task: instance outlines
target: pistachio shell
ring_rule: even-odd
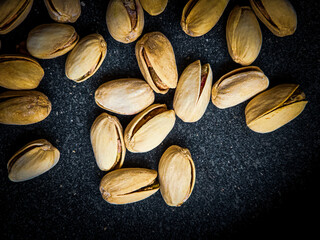
[[[251,100],[248,104],[245,110],[246,122],[249,128],[254,131],[260,133],[266,133],[271,132],[281,127],[289,122],[298,116],[304,109],[307,103],[305,99],[305,95],[299,88],[298,90],[299,85],[295,84],[282,84],[260,94]]]
[[[152,32],[144,35],[137,43],[135,49],[136,56],[140,70],[145,79],[154,91],[158,93],[164,94],[168,92],[169,88],[176,88],[177,84],[178,76],[176,62],[174,52],[172,46],[170,42],[162,33],[158,32]]]
[[[266,89],[269,85],[269,81],[266,75],[262,72],[260,68],[253,66],[249,66],[236,69],[228,73],[223,76],[213,85],[212,92],[212,101],[215,106],[221,109],[228,108],[239,104],[247,100]]]
[[[249,6],[240,7],[236,6],[231,12],[227,21],[226,34],[228,49],[230,55],[235,62],[244,65],[250,65],[258,56],[261,48],[262,42],[262,35],[260,27],[258,22],[254,14]]]
[[[100,34],[91,34],[81,39],[75,47],[70,53],[67,58],[65,66],[65,72],[67,77],[72,80],[78,83],[86,80],[92,76],[98,70],[105,58],[107,51],[107,44],[104,39]]]
[[[28,33],[27,44],[27,49],[31,55],[37,58],[42,59],[50,59],[58,57],[63,55],[73,49],[79,39],[79,37],[75,30],[72,26],[64,24],[53,23],[51,24],[46,24],[40,25],[35,28]]]
[[[107,82],[103,84],[96,90],[95,95],[95,100],[98,106],[109,111],[120,114],[127,115],[131,115],[136,114],[144,109],[153,103],[155,98],[154,93],[147,83],[145,81],[138,79],[131,78],[127,79],[120,79]]]
[[[198,60],[188,66],[183,72],[179,80],[177,88],[175,92],[173,104],[174,109],[178,117],[179,117],[185,122],[196,122],[202,117],[205,112],[207,107],[210,100],[211,89],[212,83],[212,71],[210,65],[208,64],[201,66],[200,60]]]
[[[36,91],[8,91],[0,94],[0,124],[21,125],[26,125],[35,123],[39,122],[43,120],[50,114],[51,110],[51,103],[47,97],[43,93]]]
[[[142,6],[144,10],[150,14],[150,15],[155,16],[161,14],[165,9],[167,5],[168,1],[169,0],[140,0]]]
[[[195,170],[195,166],[190,153],[188,149],[187,149],[175,145],[171,146],[165,151],[160,160],[158,169],[159,173],[159,177],[160,189],[162,196],[166,203],[170,206],[181,206],[190,196],[194,187],[196,174]]]
[[[173,110],[167,110],[166,104],[153,104],[146,109],[135,117],[128,125],[125,130],[124,137],[125,143],[128,150],[132,152],[146,152],[151,150],[158,146],[162,142],[172,129],[175,123],[175,114]]]
[[[26,56],[20,55],[0,55],[0,86],[8,89],[17,90],[27,90],[37,88],[44,75],[44,71],[38,62],[31,58]]]
[[[113,171],[105,175],[101,181],[100,186],[100,191],[102,195],[103,199],[112,204],[126,204],[136,202],[144,199],[150,196],[159,190],[159,184],[156,179],[157,177],[157,173],[155,170],[151,170],[142,168],[126,168]]]
[[[291,3],[287,0],[250,0],[251,6],[253,10],[260,20],[268,27],[271,32],[277,36],[282,37],[294,34],[296,30],[297,26],[297,16],[295,11]]]
[[[189,0],[183,9],[181,21],[181,26],[184,32],[190,36],[195,37],[201,36],[209,32],[216,24],[219,20],[223,13],[229,1],[230,0]]]
[[[125,156],[126,150],[123,138],[123,130],[121,124],[117,118],[106,113],[103,113],[97,117],[93,124],[91,128],[91,141],[96,161],[99,168],[103,171],[108,171],[113,169],[120,168],[123,164]]]
[[[15,182],[19,182],[29,180],[34,178],[46,172],[55,166],[58,162],[60,157],[60,153],[58,149],[54,147],[51,143],[44,139],[40,139],[35,141],[31,142],[22,148],[9,160],[7,165],[8,171],[8,176],[11,181]]]
[[[74,23],[78,19],[81,14],[81,9],[80,0],[44,0],[46,6],[49,14],[51,18],[55,21],[63,23]]]
[[[23,22],[28,15],[31,9],[33,4],[33,0],[1,0],[0,3],[0,35],[6,34],[10,32]]]
[[[130,43],[136,40],[141,34],[143,30],[144,24],[144,13],[139,1],[140,0],[110,0],[108,6],[106,14],[106,21],[109,32],[114,39],[120,42],[125,43]]]

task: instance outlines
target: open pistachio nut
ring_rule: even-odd
[[[80,0],[44,0],[46,6],[49,14],[51,18],[55,21],[63,23],[74,23],[78,19],[81,14],[81,7]]]

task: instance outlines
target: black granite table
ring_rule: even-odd
[[[79,85],[67,79],[64,73],[65,56],[50,60],[39,60],[45,71],[45,76],[37,90],[47,94],[53,106],[50,116],[40,123],[27,126],[14,126],[0,125],[0,182],[0,214],[1,220],[0,235],[7,239],[168,239],[202,238],[229,239],[243,237],[259,239],[267,236],[272,238],[298,236],[308,239],[309,235],[316,233],[319,226],[319,153],[320,139],[319,116],[320,111],[319,50],[319,1],[291,1],[298,14],[298,28],[293,36],[282,38],[275,37],[262,23],[263,45],[259,56],[253,64],[260,67],[270,79],[270,87],[285,82],[298,83],[305,92],[309,102],[304,111],[298,118],[275,132],[267,134],[259,134],[252,131],[245,124],[244,110],[247,102],[226,110],[217,109],[211,102],[201,120],[193,124],[185,123],[178,119],[174,128],[160,146],[150,152],[139,154],[127,153],[123,167],[142,167],[156,169],[160,158],[165,149],[174,144],[190,149],[196,168],[196,182],[194,190],[188,201],[179,208],[168,207],[158,192],[146,200],[127,205],[110,205],[102,199],[99,190],[99,183],[104,174],[96,165],[90,142],[90,128],[95,118],[104,111],[95,104],[94,93],[98,86],[109,80],[125,77],[142,78],[134,54],[135,42],[127,45],[115,41],[106,30],[105,15],[108,1],[100,0],[92,1],[82,0],[82,15],[74,25],[81,37],[97,32],[103,35],[108,45],[108,53],[101,67],[93,77]],[[168,37],[174,47],[179,75],[188,64],[198,59],[203,63],[210,63],[213,70],[214,82],[227,72],[238,67],[228,55],[225,33],[225,28],[228,15],[237,2],[248,5],[248,1],[231,1],[219,22],[208,34],[198,38],[191,38],[182,31],[179,22],[185,1],[170,1],[166,9],[160,16],[152,17],[145,12],[145,27],[143,32],[160,31]],[[20,148],[28,142],[40,138],[46,138],[61,151],[60,162],[50,171],[32,180],[21,183],[13,183],[8,180],[6,165],[9,158]],[[10,33],[0,37],[2,44],[1,53],[15,53],[17,44],[26,39],[28,32],[39,24],[52,22],[42,1],[36,0],[29,16],[20,26]],[[166,103],[170,109],[175,91],[171,90],[165,95],[156,95],[156,103]],[[124,127],[134,117],[117,115]]]

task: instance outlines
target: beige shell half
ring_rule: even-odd
[[[155,16],[161,14],[165,9],[167,5],[168,1],[169,0],[140,0],[142,6],[144,10],[150,14],[150,15]]]
[[[49,14],[51,18],[55,21],[63,23],[74,23],[78,19],[81,14],[81,7],[80,0],[44,0],[44,2],[47,8]]]

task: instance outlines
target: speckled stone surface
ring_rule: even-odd
[[[316,233],[319,225],[319,153],[320,139],[319,116],[320,109],[319,52],[319,1],[292,1],[298,16],[298,29],[292,37],[277,38],[260,22],[263,38],[263,45],[259,56],[253,64],[260,67],[270,79],[270,87],[285,82],[299,83],[310,101],[303,113],[296,119],[275,132],[267,134],[257,134],[246,127],[244,112],[246,103],[224,110],[219,110],[210,102],[205,114],[201,120],[192,124],[187,124],[178,119],[174,128],[160,146],[150,152],[141,154],[127,153],[123,167],[142,167],[156,169],[162,153],[173,143],[190,149],[196,168],[196,182],[194,190],[188,201],[179,208],[170,207],[165,204],[159,191],[148,199],[132,204],[119,206],[111,205],[103,200],[99,191],[99,183],[104,174],[96,165],[90,142],[90,128],[95,118],[104,111],[95,104],[94,91],[104,82],[123,77],[133,77],[142,78],[134,54],[135,42],[127,45],[116,42],[107,31],[105,16],[108,1],[100,0],[92,1],[82,0],[82,15],[74,25],[81,37],[97,32],[103,35],[108,45],[108,53],[101,67],[93,77],[79,85],[67,79],[64,74],[66,55],[52,60],[39,60],[45,71],[45,76],[38,89],[48,96],[54,106],[48,118],[37,124],[26,126],[14,126],[0,125],[0,185],[0,235],[7,239],[195,239],[203,238],[232,239],[242,237],[260,239],[264,237],[272,238],[298,236],[308,239],[309,235]],[[225,37],[225,28],[228,14],[237,3],[248,5],[248,1],[231,1],[219,22],[208,34],[198,38],[191,38],[182,31],[179,22],[185,1],[170,1],[166,9],[160,16],[152,17],[145,12],[145,27],[143,32],[160,31],[166,35],[171,42],[175,52],[179,75],[187,65],[198,59],[203,63],[209,62],[213,70],[214,82],[227,72],[238,67],[229,57]],[[9,158],[27,142],[41,138],[47,139],[61,151],[60,162],[50,171],[33,180],[21,183],[13,183],[8,180],[6,165]],[[52,22],[42,1],[36,0],[29,16],[20,26],[10,33],[0,37],[2,45],[1,53],[15,53],[15,46],[25,39],[29,31],[39,24]],[[170,109],[175,91],[171,90],[165,95],[156,95],[156,103],[166,103]],[[117,116],[124,128],[134,116]]]

